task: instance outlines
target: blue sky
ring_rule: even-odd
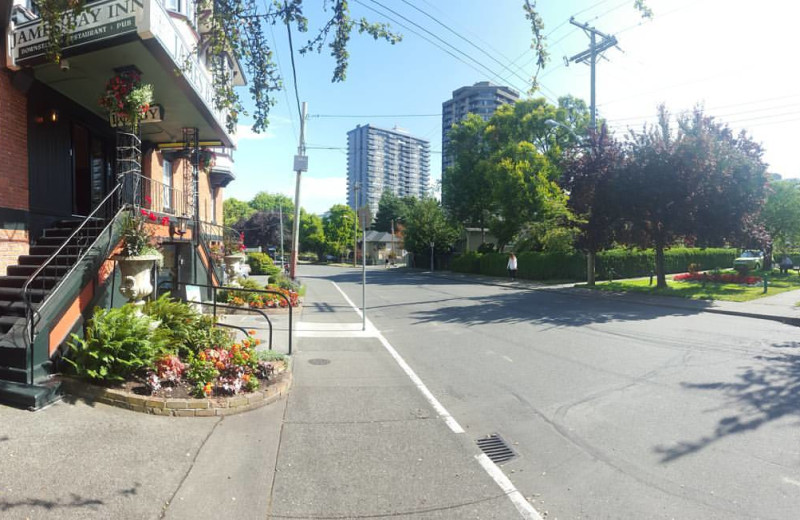
[[[568,22],[570,15],[618,38],[620,49],[609,49],[597,69],[597,109],[619,135],[654,119],[657,105],[664,102],[674,114],[703,103],[708,113],[747,131],[764,146],[770,170],[786,177],[800,177],[793,136],[800,128],[800,93],[791,61],[793,35],[800,8],[795,2],[755,2],[740,0],[647,0],[656,15],[652,21],[642,21],[630,0],[539,1],[539,9],[544,20],[551,60],[540,76],[541,94],[552,100],[568,93],[589,100],[589,67],[581,65],[564,66],[563,56],[571,56],[588,48],[588,36]],[[372,0],[350,0],[352,15],[390,23],[405,39],[395,46],[355,34],[349,46],[351,58],[345,83],[330,83],[334,64],[329,54],[295,56],[300,99],[308,102],[310,117],[305,128],[310,170],[303,176],[300,205],[317,214],[346,199],[346,133],[360,123],[392,128],[396,125],[431,142],[431,173],[434,181],[441,177],[441,116],[409,117],[413,115],[440,114],[442,103],[459,87],[487,80],[511,86],[525,95],[534,66],[529,23],[524,16],[521,0],[408,0],[412,4],[449,27],[453,33],[402,0],[377,0],[398,14],[390,13]],[[273,26],[275,48],[288,92],[277,92],[268,133],[252,135],[244,119],[235,156],[237,180],[227,188],[225,196],[248,200],[258,191],[279,192],[294,197],[293,157],[297,150],[299,126],[285,26]],[[324,19],[317,2],[307,0],[306,13],[313,29]],[[435,45],[365,6],[372,7],[430,39]],[[426,28],[430,34],[400,18],[399,14]],[[294,32],[295,49],[306,39]]]

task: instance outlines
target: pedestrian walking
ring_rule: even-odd
[[[517,269],[517,259],[514,253],[512,251],[509,256],[507,267],[511,280],[514,281],[516,277]]]

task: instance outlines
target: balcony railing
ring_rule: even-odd
[[[158,213],[184,217],[188,217],[186,193],[171,186],[136,173],[130,173],[125,176],[123,183],[123,201],[131,204],[136,207]]]

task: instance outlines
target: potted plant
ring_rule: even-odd
[[[120,72],[107,82],[105,91],[99,101],[100,106],[106,110],[112,118],[116,117],[129,125],[132,130],[136,130],[139,122],[147,113],[153,101],[153,89],[151,85],[143,83],[139,71],[133,68],[129,68]]]
[[[147,222],[147,218],[154,223],[158,220],[155,214],[141,208],[141,214],[134,215],[130,214],[125,216],[122,226],[122,251],[112,258],[119,263],[122,280],[120,287],[120,293],[132,303],[139,305],[144,305],[144,298],[152,293],[153,287],[150,277],[150,272],[155,263],[162,261],[162,256],[153,243],[153,224]]]
[[[242,271],[242,266],[245,259],[244,233],[226,232],[224,236],[223,247],[224,253],[225,273],[228,282],[235,283],[236,279]]]
[[[198,166],[200,170],[207,171],[215,165],[216,158],[216,154],[210,149],[205,148],[200,151],[198,156],[199,162]]]

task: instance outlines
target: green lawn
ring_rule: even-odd
[[[662,296],[669,296],[703,300],[719,300],[743,302],[774,295],[787,291],[800,289],[800,276],[794,273],[783,275],[776,272],[768,274],[768,289],[765,295],[761,282],[756,286],[748,286],[736,284],[716,284],[708,283],[704,285],[699,282],[677,282],[672,280],[672,276],[667,276],[668,288],[661,290],[655,289],[655,278],[652,285],[649,285],[649,277],[645,278],[611,282],[598,282],[593,289],[615,292],[638,292]],[[589,288],[584,283],[575,287]],[[762,272],[754,272],[755,276],[763,276]]]

